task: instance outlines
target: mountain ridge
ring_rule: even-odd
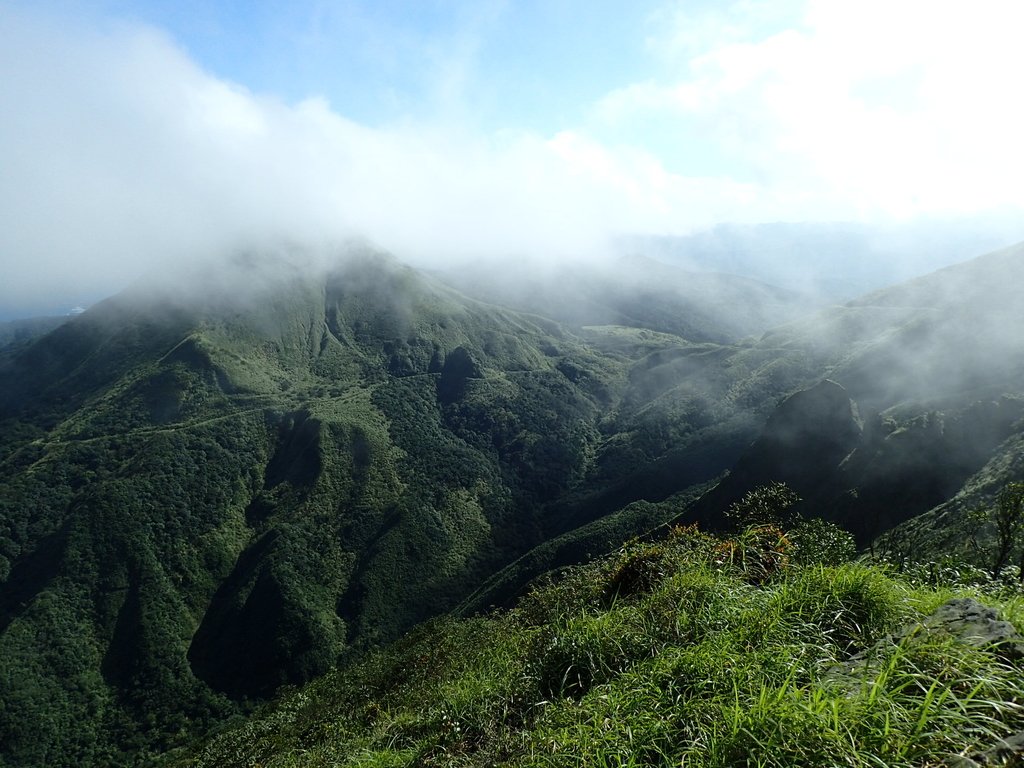
[[[472,298],[387,256],[363,250],[322,271],[258,256],[245,262],[246,284],[204,276],[193,293],[163,282],[103,302],[44,336],[0,355],[0,658],[15,680],[0,725],[12,735],[7,759],[37,762],[61,754],[66,764],[126,760],[169,748],[286,684],[303,682],[439,613],[453,609],[491,578],[480,607],[513,597],[540,572],[689,513],[711,523],[729,501],[775,473],[764,462],[786,454],[780,446],[756,452],[789,407],[800,444],[822,424],[791,403],[824,386],[830,402],[856,402],[863,427],[841,440],[843,450],[814,452],[819,463],[797,485],[809,513],[852,524],[865,542],[890,523],[948,501],[970,477],[998,458],[1021,428],[1021,330],[1011,288],[1022,266],[1023,247],[741,338],[719,341],[618,324],[572,327]],[[965,317],[993,338],[954,358],[942,354],[963,344]],[[925,493],[900,484],[945,473],[952,480]],[[618,287],[609,295],[642,306],[648,294]],[[982,287],[966,293],[951,282],[972,274]],[[55,641],[37,649],[30,638],[48,631]],[[913,496],[930,507],[895,509]]]

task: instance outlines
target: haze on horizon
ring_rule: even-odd
[[[451,264],[470,259],[597,257],[613,235],[684,235],[721,222],[852,221],[890,226],[911,220],[1024,220],[1023,108],[1016,97],[1017,42],[1024,6],[1005,0],[972,3],[801,0],[718,3],[653,0],[638,2],[369,2],[365,0],[251,4],[112,0],[20,2],[0,2],[0,212],[0,319],[43,306],[72,305],[112,292],[156,267],[189,259],[212,260],[240,247],[290,240],[315,245],[361,237],[414,261]]]

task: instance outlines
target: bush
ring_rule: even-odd
[[[753,526],[768,524],[781,525],[787,523],[792,517],[791,509],[801,498],[783,482],[773,482],[747,492],[740,501],[732,503],[725,513],[727,518],[733,521],[735,525],[741,529]]]
[[[794,546],[784,531],[776,525],[767,524],[748,527],[736,536],[721,541],[715,548],[714,561],[718,566],[737,569],[749,583],[761,584],[779,575],[789,568]]]
[[[790,530],[790,537],[794,545],[793,559],[796,563],[802,565],[836,565],[853,560],[856,555],[856,545],[852,534],[834,523],[815,518],[800,521]]]
[[[666,576],[669,568],[664,548],[659,546],[647,546],[637,550],[626,549],[608,576],[605,591],[606,598],[612,602],[618,599],[651,592]]]

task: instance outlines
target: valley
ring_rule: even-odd
[[[1021,480],[1017,449],[1024,426],[1024,323],[1016,290],[1024,279],[1024,246],[1016,246],[833,306],[748,279],[692,273],[644,259],[553,280],[541,290],[485,274],[454,276],[416,271],[386,253],[357,248],[314,270],[285,254],[247,255],[237,274],[194,275],[177,284],[140,284],[66,321],[9,337],[0,348],[0,664],[5,676],[3,759],[12,765],[129,764],[177,748],[282,691],[345,667],[434,617],[512,606],[540,576],[615,551],[623,542],[669,523],[715,532],[727,528],[725,510],[756,488],[783,481],[801,497],[796,514],[840,525],[866,550],[889,531],[913,524],[950,531],[1006,484]],[[953,552],[954,545],[932,534],[934,552]]]

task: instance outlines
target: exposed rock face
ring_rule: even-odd
[[[786,482],[800,492],[802,486],[815,481],[818,467],[835,467],[858,445],[862,429],[856,406],[842,386],[831,380],[825,379],[809,389],[794,394],[781,403],[766,424],[761,436],[737,465],[736,472],[759,476],[764,480],[774,479]]]
[[[986,606],[972,598],[957,598],[949,601],[941,606],[919,626],[905,629],[897,638],[922,631],[943,633],[966,645],[976,648],[991,648],[1006,660],[1016,662],[1024,659],[1024,640],[1010,622],[1000,619],[995,609]]]
[[[883,638],[869,648],[830,669],[824,677],[839,682],[860,681],[872,668],[874,662],[886,656],[886,651],[896,645],[904,645],[921,641],[939,634],[970,647],[980,649],[989,648],[1007,661],[1018,662],[1024,658],[1024,640],[1011,623],[1000,619],[996,610],[981,603],[973,598],[954,598],[943,604],[930,615],[921,621],[906,625],[894,633]]]
[[[450,403],[461,397],[465,389],[467,379],[481,378],[482,374],[480,366],[468,350],[461,346],[456,348],[445,357],[438,386],[438,396],[440,401],[444,403]]]

